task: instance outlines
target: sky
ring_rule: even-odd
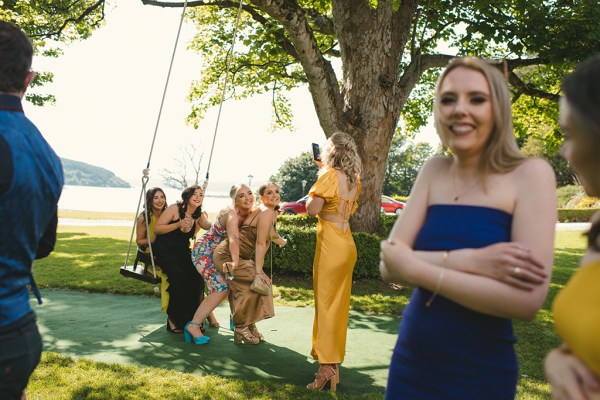
[[[42,90],[56,95],[57,104],[39,107],[24,103],[26,114],[40,129],[59,156],[106,168],[137,187],[147,163],[177,32],[181,10],[142,5],[141,0],[124,0],[107,5],[105,25],[95,31],[90,39],[70,44],[59,59],[35,57],[32,69],[54,72],[54,82]],[[276,172],[285,160],[311,150],[311,142],[322,143],[326,139],[317,119],[308,89],[304,87],[291,92],[295,131],[271,131],[272,111],[268,94],[241,101],[226,101],[223,106],[211,163],[209,191],[230,187],[233,183],[246,182],[252,177],[253,186],[263,183]],[[194,32],[193,27],[184,25],[178,46],[150,161],[150,185],[164,185],[160,174],[165,168],[175,170],[175,158],[182,158],[182,149],[192,144],[204,154],[200,176],[205,177],[218,108],[211,109],[197,130],[185,124],[191,105],[186,100],[191,83],[202,74],[200,55],[188,51],[186,47]],[[429,127],[415,139],[437,145],[438,139]]]

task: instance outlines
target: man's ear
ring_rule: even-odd
[[[27,89],[33,80],[35,76],[35,71],[29,71],[26,76],[25,78],[23,90],[23,93],[25,93]]]

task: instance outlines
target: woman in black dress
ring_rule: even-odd
[[[168,276],[170,301],[167,310],[167,328],[170,332],[181,333],[187,321],[191,320],[201,300],[203,289],[203,280],[198,278],[196,270],[191,260],[190,241],[200,228],[207,229],[211,227],[206,212],[202,212],[204,193],[201,187],[196,185],[186,188],[182,193],[180,202],[170,205],[162,214],[155,225],[156,241],[154,246],[157,258],[157,264],[161,266]]]

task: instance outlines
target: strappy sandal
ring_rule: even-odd
[[[248,326],[243,327],[234,327],[234,343],[239,344],[243,342],[247,344],[251,344],[255,345],[260,343],[260,339],[254,336],[249,329]]]
[[[167,319],[166,326],[166,330],[171,333],[178,334],[184,333],[183,332],[183,330],[179,328],[168,318]]]
[[[264,335],[261,334],[258,330],[255,324],[251,324],[247,326],[253,336],[259,339],[259,341],[264,341]]]
[[[330,387],[330,391],[335,392],[338,381],[337,374],[337,364],[321,364],[315,376],[315,380],[307,385],[307,388],[312,389],[322,390],[329,381]]]

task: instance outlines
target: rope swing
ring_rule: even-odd
[[[148,209],[144,208],[145,221],[149,252],[150,254],[145,253],[142,249],[138,248],[133,266],[128,266],[128,264],[137,223],[137,217],[140,212],[140,207],[146,196],[146,190],[149,179],[150,167],[151,160],[161,118],[168,87],[184,19],[187,7],[189,1],[185,0],[181,15],[168,71],[164,87],[146,167],[142,172],[142,186],[135,215],[128,248],[124,264],[120,269],[120,273],[125,277],[129,277],[153,284],[155,292],[159,292],[157,285],[161,280],[156,274],[156,268],[150,235]],[[225,98],[230,69],[230,63],[233,55],[239,23],[243,6],[243,0],[240,0],[235,23],[231,47],[226,58],[226,70],[213,137],[205,180],[201,186],[205,192],[208,185],[209,175],[222,109]],[[144,263],[144,268],[138,268],[138,263]],[[147,273],[150,265],[152,266],[152,274]]]

